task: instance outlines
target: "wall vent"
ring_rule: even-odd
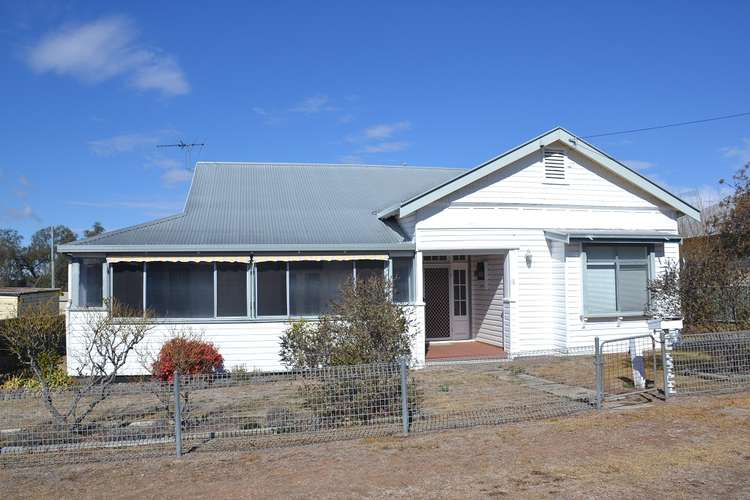
[[[565,170],[565,152],[562,150],[544,149],[544,161],[545,179],[547,180],[560,182],[565,180],[566,173]]]

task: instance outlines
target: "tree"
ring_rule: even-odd
[[[22,237],[16,230],[10,229],[0,229],[0,286],[13,286],[23,284],[23,275],[21,262],[22,246],[21,247]]]
[[[92,228],[84,230],[84,238],[90,238],[96,236],[104,232],[106,230],[101,223],[97,221],[93,224]]]
[[[109,397],[112,384],[127,362],[130,355],[153,326],[149,314],[142,315],[114,301],[110,306],[110,312],[86,311],[86,328],[82,329],[81,338],[75,351],[69,354],[69,359],[75,360],[71,368],[81,380],[65,394],[53,393],[41,367],[41,361],[46,354],[56,349],[65,338],[64,322],[54,308],[42,307],[30,308],[19,317],[6,321],[0,328],[0,336],[20,362],[28,367],[39,386],[44,404],[56,423],[75,431],[79,430],[83,422],[101,402]]]
[[[24,271],[27,275],[29,284],[40,287],[51,286],[50,271],[50,228],[44,228],[35,232],[32,236],[30,244],[23,251],[20,260]],[[69,260],[65,254],[56,254],[55,261],[55,285],[63,289],[67,287],[67,267]],[[55,247],[77,240],[77,236],[71,229],[63,225],[54,226],[55,239]]]
[[[723,212],[714,223],[718,228],[721,239],[725,249],[739,259],[750,257],[750,162],[741,168],[735,173],[731,182],[723,180],[719,181],[733,188],[734,192],[720,203]]]

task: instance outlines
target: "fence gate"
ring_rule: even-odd
[[[597,408],[601,408],[603,401],[623,398],[634,395],[648,393],[657,394],[663,387],[663,374],[661,370],[661,361],[663,354],[663,344],[659,342],[659,352],[657,352],[657,342],[653,335],[639,335],[635,336],[600,341],[599,337],[595,337],[596,396]]]

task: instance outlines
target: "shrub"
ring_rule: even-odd
[[[297,321],[292,323],[282,337],[280,357],[286,366],[294,368],[312,368],[369,363],[390,363],[410,354],[412,321],[403,307],[391,301],[391,285],[388,280],[376,276],[353,284],[348,282],[342,286],[340,300],[331,304],[331,313],[322,316],[318,322]]]
[[[223,358],[213,343],[190,337],[180,336],[171,339],[163,345],[152,367],[153,376],[163,381],[172,381],[175,371],[186,375],[209,374],[221,370],[223,366]]]
[[[56,352],[53,351],[37,355],[37,361],[40,373],[46,385],[51,389],[60,389],[69,387],[75,384],[75,379],[67,375],[63,363],[63,359],[61,355]],[[0,387],[3,390],[20,390],[39,391],[42,389],[42,385],[33,374],[27,370],[10,377]]]
[[[391,283],[382,277],[376,276],[354,283],[346,282],[342,288],[340,299],[332,304],[330,314],[323,315],[318,322],[302,321],[293,322],[282,337],[280,357],[286,366],[299,369],[313,369],[316,376],[305,379],[301,392],[304,406],[311,409],[317,422],[324,427],[361,424],[376,420],[393,418],[401,412],[401,390],[399,373],[390,369],[380,370],[376,367],[314,371],[322,367],[395,362],[400,358],[409,356],[412,338],[411,330],[412,320],[405,309],[391,300]],[[413,394],[409,399],[410,408],[414,408],[418,402]]]

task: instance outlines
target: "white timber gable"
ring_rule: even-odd
[[[418,252],[495,253],[507,256],[505,270],[514,269],[514,274],[505,278],[505,303],[503,323],[505,329],[504,344],[510,354],[593,346],[593,336],[614,337],[648,332],[645,318],[586,318],[583,306],[583,281],[582,242],[548,237],[547,233],[577,230],[677,234],[677,217],[682,213],[673,206],[593,159],[581,149],[589,147],[581,143],[572,144],[558,139],[548,144],[542,144],[524,155],[438,199],[416,209],[416,220],[409,219]],[[653,253],[651,275],[657,274],[668,259],[678,259],[680,243],[655,241],[651,246]]]

